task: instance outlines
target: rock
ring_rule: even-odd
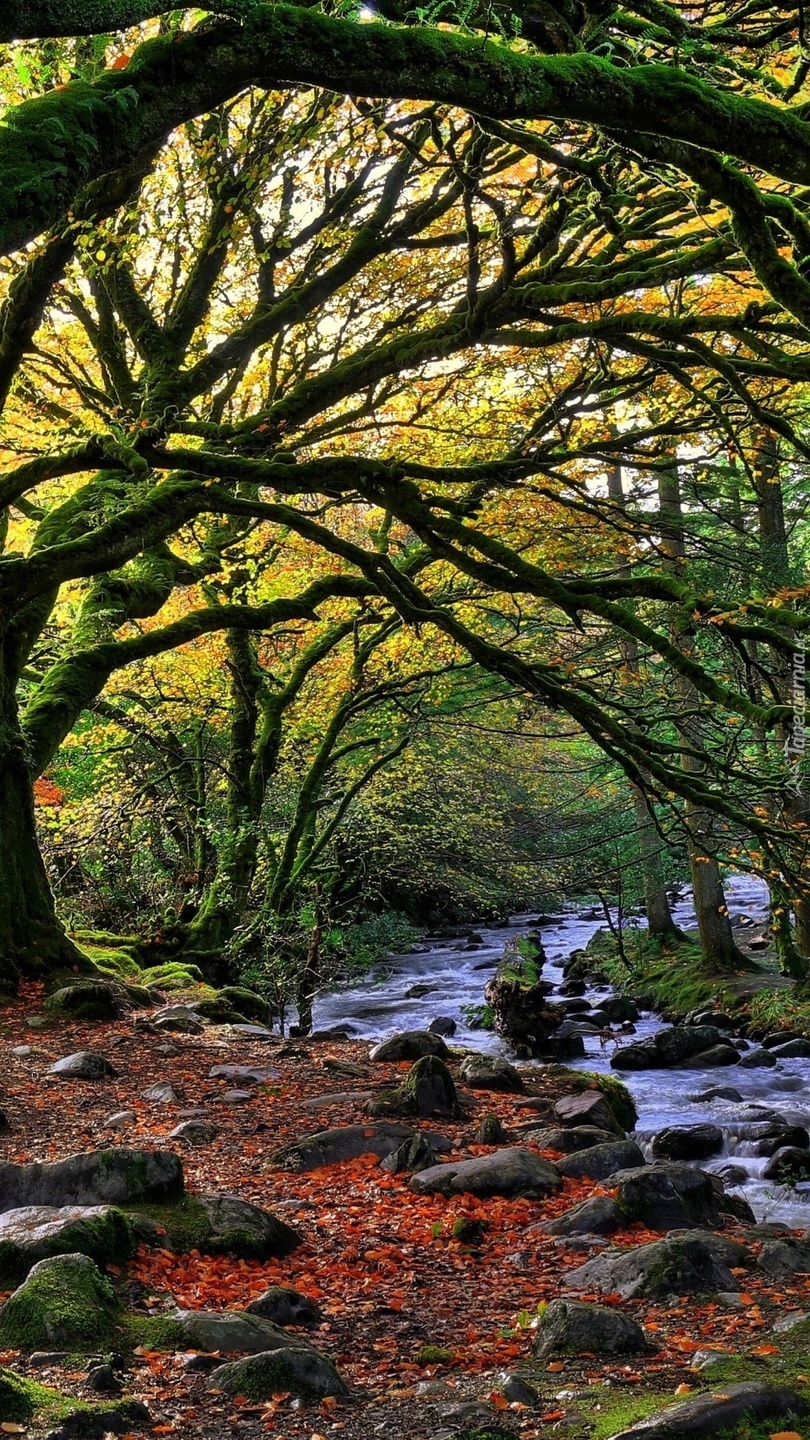
[[[770,1135],[766,1135],[759,1139],[754,1147],[754,1153],[758,1156],[770,1157],[780,1148],[787,1147],[807,1150],[810,1146],[810,1134],[803,1126],[785,1126],[783,1127],[774,1127]]]
[[[483,1197],[496,1195],[509,1197],[520,1196],[539,1199],[560,1189],[561,1178],[557,1169],[529,1150],[515,1147],[465,1161],[437,1165],[413,1177],[410,1187],[419,1194],[438,1193],[445,1195],[469,1193]]]
[[[539,938],[529,945],[529,937],[524,937],[506,949],[494,975],[485,986],[484,996],[492,1012],[494,1028],[497,1034],[530,1055],[540,1055],[559,1023],[559,1012],[547,1004],[547,996],[554,986],[540,977],[546,956]]]
[[[32,1206],[8,1210],[0,1216],[0,1288],[21,1281],[36,1262],[56,1255],[82,1254],[101,1265],[124,1262],[134,1254],[137,1244],[132,1225],[122,1211],[110,1206],[67,1206],[57,1207]]]
[[[468,1054],[463,1060],[460,1067],[460,1076],[471,1089],[478,1089],[519,1093],[523,1092],[525,1088],[521,1075],[513,1065],[499,1056],[479,1054]]]
[[[159,1081],[148,1087],[141,1094],[141,1098],[155,1104],[180,1104],[180,1098],[169,1081]]]
[[[265,1025],[257,1024],[234,1023],[229,1026],[234,1035],[256,1040],[266,1040],[278,1043],[279,1036]]]
[[[228,1195],[194,1195],[195,1206],[200,1207],[210,1228],[200,1246],[208,1254],[232,1253],[243,1259],[264,1261],[290,1254],[302,1241],[297,1232],[269,1211],[236,1197]]]
[[[793,1417],[802,1417],[810,1413],[810,1406],[793,1391],[770,1384],[748,1382],[741,1384],[723,1386],[721,1392],[697,1395],[649,1416],[635,1425],[612,1436],[610,1440],[694,1440],[704,1440],[719,1433],[734,1434],[742,1421],[786,1421],[779,1429],[789,1429],[788,1420]]]
[[[153,1027],[161,1031],[180,1033],[198,1034],[202,1033],[203,1025],[201,1018],[194,1012],[190,1006],[180,1005],[172,1005],[155,1012],[151,1018],[151,1023]]]
[[[323,1318],[321,1310],[316,1303],[291,1287],[277,1285],[268,1289],[245,1307],[246,1313],[256,1315],[279,1326],[305,1326],[319,1324]]]
[[[619,1141],[614,1140],[609,1143],[590,1147],[562,1158],[554,1164],[562,1176],[572,1178],[588,1178],[596,1181],[603,1180],[624,1169],[639,1167],[645,1164],[644,1155],[636,1143],[631,1140]]]
[[[403,1082],[397,1089],[383,1091],[369,1102],[367,1108],[370,1115],[400,1114],[427,1118],[433,1116],[457,1119],[462,1113],[452,1076],[443,1061],[436,1056],[428,1055],[416,1061]]]
[[[110,1435],[122,1435],[151,1428],[152,1422],[147,1406],[140,1401],[128,1399],[117,1400],[107,1406],[99,1405],[90,1413],[84,1404],[66,1413],[62,1410],[63,1418],[57,1429],[49,1430],[43,1440],[105,1440]]]
[[[591,1126],[614,1134],[624,1138],[624,1132],[605,1096],[599,1090],[588,1090],[579,1094],[563,1096],[554,1106],[554,1114],[561,1126],[568,1128],[578,1128],[584,1126]]]
[[[738,1064],[740,1060],[740,1052],[728,1043],[724,1042],[688,1057],[680,1063],[678,1068],[699,1070],[705,1068],[725,1066]]]
[[[87,980],[66,986],[51,994],[46,1001],[46,1009],[79,1020],[117,1020],[128,1010],[126,987],[112,982]]]
[[[745,1185],[749,1179],[749,1173],[744,1166],[736,1164],[729,1164],[722,1167],[716,1172],[720,1177],[726,1187],[735,1188]]]
[[[252,1400],[263,1401],[280,1392],[289,1392],[305,1400],[320,1400],[328,1396],[343,1396],[348,1394],[348,1388],[330,1360],[318,1351],[299,1342],[297,1346],[252,1356],[218,1367],[207,1380],[208,1388],[234,1395],[243,1395]]]
[[[179,1157],[171,1151],[152,1151],[116,1147],[77,1154],[60,1161],[18,1165],[0,1161],[0,1211],[32,1205],[83,1205],[147,1203],[162,1203],[180,1197],[184,1188],[182,1164]]]
[[[584,1351],[603,1356],[638,1354],[650,1349],[640,1325],[634,1320],[620,1311],[600,1306],[567,1300],[555,1300],[550,1303],[540,1318],[532,1346],[539,1359],[562,1354],[578,1354]]]
[[[640,1018],[639,1008],[635,1001],[629,997],[618,995],[612,995],[599,1002],[598,1010],[600,1014],[604,1015],[609,1024],[619,1024],[623,1022],[634,1022]]]
[[[130,1110],[125,1110],[112,1113],[102,1121],[103,1128],[120,1129],[137,1122],[137,1116],[135,1112]]]
[[[391,1154],[405,1141],[412,1139],[416,1133],[410,1127],[392,1122],[379,1122],[374,1124],[343,1127],[315,1134],[277,1150],[271,1157],[273,1163],[283,1169],[301,1172],[344,1161],[356,1159],[363,1155],[373,1154],[382,1159]]]
[[[490,1113],[483,1116],[480,1121],[475,1134],[475,1143],[497,1146],[503,1146],[508,1143],[510,1137],[496,1114]]]
[[[170,1140],[181,1141],[186,1144],[193,1146],[202,1146],[210,1144],[220,1133],[219,1127],[211,1122],[199,1119],[188,1119],[177,1126],[166,1136]]]
[[[810,1272],[810,1241],[787,1238],[768,1241],[763,1245],[758,1260],[758,1267],[770,1276],[778,1279],[785,1278],[793,1274]]]
[[[410,987],[405,993],[404,998],[409,999],[413,999],[422,998],[428,994],[435,992],[438,987],[427,983],[417,983]]]
[[[691,1165],[657,1164],[619,1173],[613,1181],[618,1184],[616,1199],[630,1221],[638,1221],[655,1230],[694,1225],[715,1225],[719,1223],[717,1200],[711,1176]]]
[[[99,1364],[91,1367],[88,1371],[85,1383],[90,1390],[96,1393],[107,1394],[115,1394],[120,1392],[122,1388],[121,1383],[110,1364]]]
[[[428,1031],[414,1031],[399,1033],[373,1047],[368,1058],[374,1062],[411,1060],[415,1061],[426,1056],[436,1056],[443,1059],[449,1058],[449,1051],[441,1037]]]
[[[761,1068],[772,1068],[776,1066],[777,1061],[774,1055],[768,1050],[763,1047],[756,1047],[747,1054],[743,1056],[739,1063],[742,1068],[750,1069]]]
[[[703,1009],[698,1009],[687,1014],[683,1023],[688,1026],[700,1026],[709,1025],[722,1030],[734,1030],[736,1022],[725,1012]]]
[[[587,989],[586,981],[579,979],[573,978],[566,981],[558,987],[558,993],[563,996],[572,997],[580,997],[584,995]]]
[[[602,1130],[592,1126],[582,1126],[571,1129],[547,1128],[540,1122],[532,1122],[520,1127],[519,1132],[522,1138],[530,1138],[533,1144],[544,1150],[553,1150],[565,1155],[573,1154],[602,1144],[615,1143],[617,1139],[615,1132]]]
[[[707,1247],[718,1261],[730,1269],[753,1266],[753,1256],[743,1243],[729,1236],[704,1230],[690,1230],[683,1229],[670,1231],[666,1239],[681,1239],[696,1240]]]
[[[97,1349],[111,1330],[119,1313],[113,1289],[92,1260],[82,1254],[66,1254],[43,1260],[34,1265],[27,1277],[0,1308],[0,1347],[25,1351],[57,1346],[78,1352]]]
[[[770,1049],[792,1041],[797,1038],[794,1032],[790,1031],[782,1031],[767,1034],[762,1041],[763,1047]]]
[[[456,1032],[458,1027],[456,1022],[452,1017],[442,1016],[438,1016],[431,1020],[428,1026],[428,1033],[436,1034],[442,1037],[452,1037]]]
[[[62,1077],[90,1080],[101,1080],[114,1077],[117,1073],[111,1063],[102,1056],[90,1051],[79,1051],[62,1058],[51,1065],[48,1073]]]
[[[362,1091],[338,1092],[309,1098],[300,1102],[302,1108],[315,1112],[332,1107],[339,1104],[344,1105],[355,1102],[367,1102],[373,1098],[373,1092],[369,1090]]]
[[[617,1293],[624,1298],[647,1297],[664,1297],[670,1294],[682,1295],[701,1292],[738,1291],[739,1287],[725,1264],[719,1261],[705,1242],[691,1238],[661,1240],[629,1250],[603,1252],[565,1276],[566,1287],[575,1290],[594,1290],[609,1294]]]
[[[219,999],[243,1016],[250,1022],[256,1022],[261,1026],[269,1026],[271,1018],[271,1008],[269,1002],[263,997],[243,987],[231,986],[225,986],[218,993]]]
[[[404,1142],[381,1162],[381,1168],[389,1173],[396,1174],[405,1172],[417,1173],[435,1166],[438,1160],[437,1154],[427,1137],[419,1131],[411,1139]]]
[[[235,1064],[226,1064],[212,1066],[208,1073],[210,1079],[222,1079],[243,1085],[247,1084],[262,1085],[279,1080],[282,1076],[282,1072],[276,1068]]]
[[[743,1102],[743,1096],[736,1088],[728,1086],[717,1086],[687,1097],[691,1103],[707,1103],[717,1099],[741,1103]]]
[[[693,1126],[683,1127],[677,1126],[665,1128],[654,1137],[652,1143],[652,1152],[655,1157],[673,1160],[685,1160],[704,1159],[721,1152],[724,1144],[723,1133],[717,1126],[710,1124],[701,1124]]]
[[[778,1058],[805,1058],[810,1057],[810,1041],[802,1038],[795,1038],[787,1042],[771,1047],[771,1053]]]
[[[180,1327],[188,1347],[206,1352],[260,1354],[290,1345],[296,1346],[302,1343],[295,1337],[289,1335],[276,1324],[254,1312],[225,1311],[221,1312],[179,1310],[168,1317]]]
[[[619,1049],[611,1059],[611,1067],[620,1070],[632,1070],[681,1066],[690,1057],[706,1051],[723,1043],[723,1037],[719,1029],[711,1025],[698,1026],[680,1026],[662,1030],[649,1040]]]
[[[810,1179],[810,1151],[792,1146],[786,1146],[776,1150],[763,1170],[763,1178],[782,1184],[789,1184],[804,1180]]]
[[[627,1219],[614,1200],[607,1196],[594,1196],[539,1227],[546,1233],[556,1236],[598,1235],[609,1234],[626,1225]]]
[[[255,1098],[253,1092],[237,1089],[229,1089],[217,1097],[219,1103],[228,1104],[243,1104],[249,1102]]]
[[[496,1377],[496,1386],[501,1395],[508,1401],[530,1407],[538,1406],[540,1399],[540,1393],[517,1373],[506,1371]]]

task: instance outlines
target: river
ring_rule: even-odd
[[[507,1054],[509,1048],[492,1033],[472,1027],[468,1013],[482,1004],[484,984],[494,971],[508,941],[538,928],[548,958],[543,976],[560,984],[562,964],[573,950],[584,947],[605,921],[580,907],[562,907],[550,923],[535,926],[536,913],[514,916],[507,925],[476,929],[474,939],[430,937],[412,953],[391,956],[357,984],[319,995],[313,1011],[317,1029],[344,1026],[358,1039],[379,1039],[401,1030],[425,1029],[437,1016],[452,1018],[458,1026],[450,1044]],[[648,1070],[622,1075],[633,1096],[639,1116],[635,1137],[644,1149],[662,1127],[709,1121],[723,1129],[725,1152],[700,1166],[718,1172],[731,1163],[745,1168],[746,1182],[734,1188],[748,1200],[759,1220],[779,1221],[800,1229],[810,1224],[810,1182],[792,1189],[762,1178],[767,1159],[751,1156],[750,1126],[775,1116],[810,1129],[810,1059],[780,1059],[775,1068],[748,1070],[735,1065],[699,1070]],[[767,889],[753,877],[737,876],[728,879],[726,890],[731,919],[763,923],[767,917]],[[592,1071],[611,1073],[610,1059],[617,1046],[632,1037],[617,1036],[616,1042],[585,1036],[586,1058],[573,1064]],[[694,929],[695,919],[688,891],[673,907],[673,917],[683,929]],[[694,1101],[701,1092],[716,1086],[732,1086],[743,1101]],[[665,1022],[649,1011],[636,1024],[635,1040],[656,1032]],[[608,986],[590,989],[584,998],[596,1002],[611,992]]]

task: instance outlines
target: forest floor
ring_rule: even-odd
[[[810,1385],[788,1336],[773,1333],[773,1323],[788,1312],[810,1311],[810,1275],[796,1275],[779,1284],[755,1269],[738,1273],[743,1290],[736,1300],[688,1297],[670,1304],[610,1299],[641,1322],[660,1349],[627,1363],[588,1355],[548,1362],[533,1359],[531,1321],[540,1305],[564,1294],[566,1271],[590,1258],[593,1248],[580,1241],[554,1241],[537,1227],[605,1186],[568,1179],[554,1198],[535,1201],[417,1196],[405,1175],[390,1176],[372,1156],[296,1175],[276,1167],[269,1158],[279,1145],[327,1128],[367,1121],[364,1098],[345,1098],[345,1091],[372,1091],[401,1078],[406,1065],[370,1064],[365,1043],[327,1040],[260,1041],[234,1035],[228,1027],[208,1026],[201,1035],[172,1035],[173,1054],[160,1053],[168,1036],[136,1028],[131,1018],[115,1023],[36,1022],[43,992],[30,985],[18,1001],[0,1010],[0,1051],[3,1057],[2,1105],[12,1128],[2,1136],[2,1157],[13,1162],[54,1159],[115,1143],[160,1149],[183,1107],[205,1107],[221,1131],[212,1144],[182,1150],[187,1187],[193,1193],[228,1193],[270,1209],[301,1232],[304,1243],[284,1260],[265,1263],[142,1248],[119,1279],[145,1308],[239,1309],[272,1284],[292,1285],[319,1303],[325,1320],[305,1337],[332,1357],[353,1391],[351,1401],[301,1408],[283,1394],[262,1405],[236,1402],[206,1388],[205,1376],[185,1370],[186,1355],[151,1352],[128,1356],[127,1393],[147,1402],[157,1434],[214,1437],[371,1440],[448,1436],[460,1427],[441,1412],[465,1400],[489,1400],[499,1424],[520,1437],[606,1437],[665,1402],[707,1383],[693,1367],[696,1351],[727,1350],[729,1362],[711,1370],[712,1381],[772,1377]],[[530,1097],[475,1091],[462,1123],[429,1122],[452,1140],[453,1157],[489,1153],[472,1138],[483,1114],[497,1112],[508,1131],[528,1117],[519,1108]],[[222,1103],[225,1083],[208,1078],[213,1064],[273,1064],[281,1077],[239,1105]],[[34,1371],[23,1355],[4,1353],[0,1362],[67,1394],[90,1400],[82,1361]],[[106,1055],[118,1072],[115,1079],[92,1083],[48,1074],[53,1060],[84,1048]],[[529,1095],[552,1101],[575,1086],[572,1073],[551,1066],[524,1070]],[[517,1369],[541,1392],[538,1407],[512,1406],[499,1394],[498,1376]],[[461,1215],[485,1219],[489,1227],[479,1246],[466,1247],[451,1237],[452,1223]],[[183,1103],[157,1106],[141,1096],[147,1086],[169,1079]],[[611,1240],[632,1247],[660,1237],[636,1225]],[[122,1133],[105,1128],[105,1118],[127,1108],[137,1117]],[[425,1364],[416,1357],[426,1344],[449,1351],[450,1360]]]

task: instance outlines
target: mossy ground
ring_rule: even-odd
[[[125,1415],[131,1402],[125,1398],[94,1403],[75,1399],[0,1366],[0,1421],[9,1424],[32,1425],[38,1432],[70,1417],[78,1440],[84,1434],[96,1436],[100,1433],[98,1418],[120,1408]]]
[[[142,1216],[158,1225],[166,1234],[162,1243],[179,1254],[186,1254],[193,1250],[204,1250],[211,1232],[211,1224],[203,1208],[193,1196],[187,1195],[175,1202],[164,1205],[135,1205],[124,1208],[132,1217]]]

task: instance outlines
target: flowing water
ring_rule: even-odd
[[[451,1017],[458,1027],[450,1043],[507,1054],[509,1049],[491,1032],[474,1028],[474,1010],[483,1003],[483,990],[510,940],[539,928],[548,960],[543,977],[561,984],[563,962],[574,949],[583,948],[605,921],[594,912],[567,908],[537,928],[535,915],[514,916],[508,925],[478,929],[473,938],[430,938],[412,953],[391,956],[358,984],[319,996],[313,1009],[317,1029],[344,1026],[357,1038],[380,1039],[401,1030],[425,1029],[435,1017]],[[710,1122],[722,1128],[725,1139],[724,1153],[700,1165],[715,1172],[733,1163],[746,1171],[746,1182],[728,1188],[745,1195],[759,1219],[778,1221],[800,1228],[810,1225],[810,1183],[791,1189],[762,1178],[767,1159],[751,1155],[758,1122],[775,1118],[810,1128],[810,1058],[782,1059],[775,1068],[747,1070],[736,1065],[695,1070],[657,1069],[621,1075],[634,1097],[639,1116],[635,1137],[646,1150],[653,1135],[666,1126]],[[764,884],[751,877],[733,876],[726,884],[730,917],[760,924],[767,919],[767,892]],[[573,1064],[589,1070],[611,1073],[610,1061],[617,1045],[653,1034],[665,1023],[647,1011],[635,1025],[635,1037],[616,1036],[615,1041],[585,1035],[586,1058]],[[691,898],[688,893],[673,906],[673,918],[684,930],[695,927]],[[716,1086],[732,1086],[743,1098],[742,1102],[717,1100],[698,1102],[692,1098]],[[583,998],[595,1002],[611,993],[608,985],[590,989]],[[739,1049],[747,1047],[735,1037]]]

